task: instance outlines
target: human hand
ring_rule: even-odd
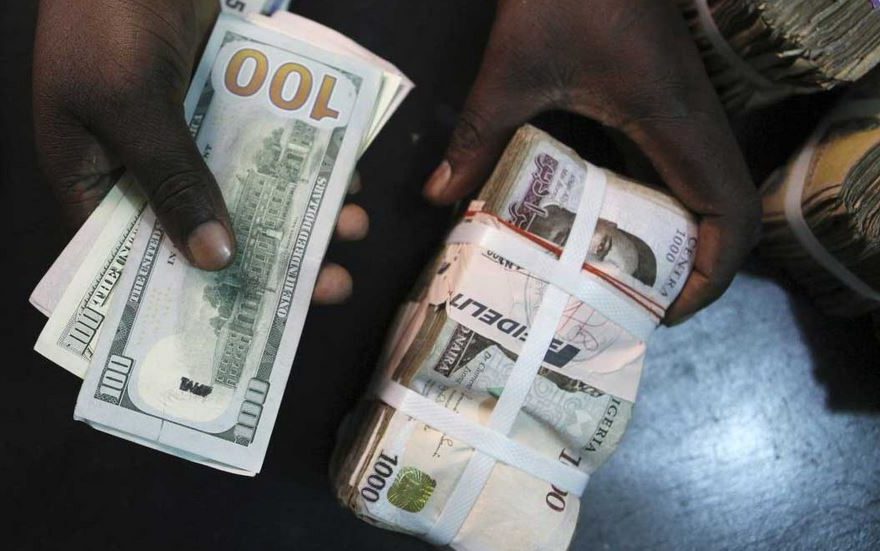
[[[678,299],[671,306],[664,321],[670,324],[680,322],[719,297],[729,285],[742,262],[757,240],[760,216],[760,202],[725,115],[682,18],[669,1],[646,0],[499,0],[496,17],[478,77],[465,105],[444,159],[425,186],[425,196],[438,204],[449,204],[467,196],[486,180],[515,129],[544,111],[562,109],[588,117],[624,133],[638,146],[676,197],[700,218],[699,239],[694,270]]]
[[[236,246],[227,209],[217,184],[192,139],[184,115],[183,103],[195,64],[220,8],[217,0],[79,0],[72,2],[41,0],[34,56],[34,112],[37,148],[44,171],[70,220],[77,225],[84,221],[125,170],[130,171],[148,197],[167,234],[193,265],[206,270],[219,270],[232,262]],[[317,302],[339,302],[351,294],[352,282],[349,273],[338,265],[327,265],[320,273],[313,298]],[[362,208],[348,204],[341,212],[336,231],[337,239],[363,239],[368,229],[368,218]]]

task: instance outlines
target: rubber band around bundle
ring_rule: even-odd
[[[563,490],[577,496],[582,495],[590,476],[580,470],[540,454],[529,448],[481,424],[474,423],[449,409],[438,405],[421,394],[393,381],[386,381],[378,392],[382,401],[398,410],[403,411],[436,430],[468,446],[481,451],[504,463],[535,476]]]
[[[845,266],[825,248],[812,232],[803,215],[803,193],[812,163],[821,140],[831,125],[838,121],[861,117],[870,118],[880,118],[880,100],[865,100],[852,101],[831,112],[819,125],[798,155],[792,167],[790,177],[792,183],[786,190],[784,201],[784,212],[786,220],[794,235],[811,257],[821,266],[853,292],[871,301],[880,302],[880,293],[862,280]]]
[[[661,304],[621,281],[588,262],[583,262],[582,269],[602,279],[607,283],[643,306],[651,315],[659,320],[662,319],[665,309]],[[558,258],[561,254],[563,249],[554,243],[541,238],[492,213],[478,210],[469,210],[465,213],[464,220],[471,220],[481,217],[488,217],[523,237],[531,241],[547,251],[552,253]],[[447,244],[460,242],[477,244],[479,237],[469,238],[462,241],[456,241],[455,230],[446,241]],[[496,242],[500,239],[493,236],[485,238],[490,242]],[[479,227],[488,227],[484,224]]]
[[[557,259],[534,247],[523,246],[523,242],[507,227],[497,228],[476,222],[458,224],[449,237],[447,243],[472,244],[491,251],[526,270],[533,276],[559,288],[588,305],[623,328],[629,333],[643,341],[653,332],[661,318],[653,311],[649,309],[630,293],[614,284],[615,280],[604,274],[597,274],[595,270],[576,272],[560,270]],[[631,299],[625,299],[608,288],[613,287]],[[582,267],[589,266],[585,262]]]

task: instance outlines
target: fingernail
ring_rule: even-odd
[[[359,172],[355,170],[350,181],[348,193],[353,195],[359,192],[362,188],[362,181]]]
[[[313,293],[312,300],[319,304],[338,304],[344,302],[351,296],[353,289],[353,282],[350,274],[346,269],[341,266],[332,263],[323,266],[319,273]]]
[[[430,177],[424,188],[424,193],[426,197],[432,200],[438,201],[442,200],[443,195],[450,182],[452,172],[450,163],[445,159],[435,170]]]
[[[188,238],[187,243],[191,259],[195,266],[201,269],[215,271],[226,267],[232,260],[234,253],[233,241],[226,228],[219,221],[211,221],[201,224],[192,231]]]

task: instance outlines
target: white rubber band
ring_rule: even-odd
[[[783,83],[775,82],[766,77],[740,56],[730,45],[717,26],[710,9],[707,0],[693,0],[701,27],[717,53],[721,55],[738,77],[747,81],[759,90],[782,94],[787,93],[794,94],[812,92],[813,90],[808,88],[798,87]]]
[[[862,280],[828,252],[812,232],[803,215],[803,193],[815,153],[821,140],[831,125],[838,121],[856,118],[862,116],[866,118],[880,118],[880,100],[857,100],[844,105],[827,116],[817,128],[794,162],[789,178],[791,183],[786,191],[784,202],[785,217],[793,233],[803,247],[815,261],[847,287],[855,293],[869,300],[880,302],[880,293]]]
[[[498,432],[473,421],[394,381],[386,381],[376,394],[385,403],[459,442],[475,449],[497,460],[544,480],[562,490],[578,496],[582,495],[590,476],[578,469],[542,455],[530,448],[510,439]]]
[[[570,295],[551,282],[546,287],[534,320],[530,323],[531,331],[522,348],[512,371],[505,385],[504,390],[490,417],[489,426],[503,433],[509,432],[523,404],[552,341]],[[586,181],[576,216],[555,271],[570,276],[580,276],[599,217],[605,194],[607,182],[604,170],[587,164]]]
[[[490,417],[488,427],[504,435],[509,433],[533,383],[568,301],[569,295],[554,284],[548,283],[531,324],[532,329],[523,346]],[[426,540],[437,545],[446,545],[451,543],[473,508],[491,474],[495,461],[477,448],[449,497],[436,523],[425,536]],[[605,171],[585,162],[586,177],[581,199],[572,227],[561,256],[557,262],[565,270],[579,275],[593,235],[604,199],[607,182]]]
[[[576,272],[564,266],[554,257],[533,246],[528,246],[526,240],[511,231],[476,223],[464,223],[457,226],[450,235],[446,243],[460,243],[473,244],[493,252],[526,270],[535,277],[552,284],[591,307],[608,319],[612,320],[633,336],[645,341],[656,328],[659,322],[658,318],[652,316],[646,308],[623,296],[608,283],[594,274],[580,270]]]

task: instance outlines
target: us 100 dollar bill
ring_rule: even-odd
[[[217,179],[230,210],[239,248],[233,266],[217,273],[202,272],[188,265],[169,242],[150,209],[143,214],[113,301],[76,405],[75,417],[107,432],[220,468],[251,475],[260,469],[297,345],[317,273],[357,157],[370,124],[381,85],[381,71],[239,19],[220,16],[188,93],[186,109],[194,138]]]
[[[37,352],[80,377],[85,376],[112,297],[128,255],[146,199],[131,182],[125,178],[121,184],[112,190],[48,271],[32,294],[30,300],[38,309],[50,317],[35,346]],[[271,18],[252,16],[247,20],[257,25],[278,31],[336,54],[352,58],[380,69],[382,74],[379,96],[359,153],[366,149],[413,87],[413,83],[394,66],[343,35],[315,22],[288,12],[278,12]]]

